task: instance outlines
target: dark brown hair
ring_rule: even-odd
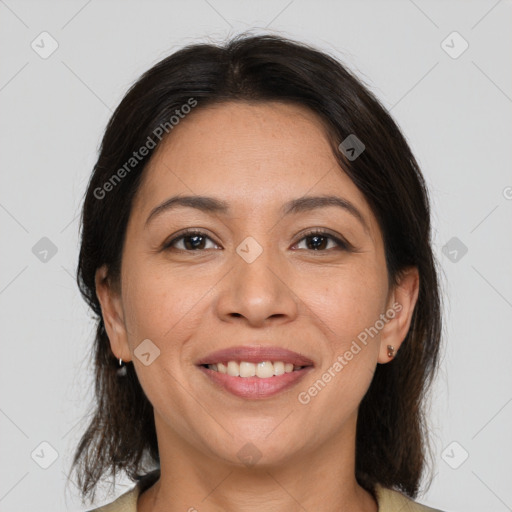
[[[92,419],[77,448],[73,464],[83,496],[94,496],[95,487],[104,475],[125,472],[133,481],[150,468],[160,467],[152,407],[140,385],[132,363],[127,364],[127,376],[117,377],[118,362],[110,348],[95,287],[95,271],[106,263],[111,283],[118,283],[125,234],[132,203],[141,181],[142,173],[154,150],[133,160],[133,154],[144,146],[158,146],[163,126],[172,137],[173,118],[184,105],[196,102],[195,108],[226,101],[286,101],[307,107],[319,116],[330,135],[333,150],[342,168],[364,195],[377,219],[383,235],[388,275],[392,284],[396,284],[402,271],[412,266],[418,267],[420,278],[419,295],[408,334],[392,363],[378,365],[372,382],[359,407],[356,443],[356,478],[363,487],[373,494],[376,483],[402,491],[413,498],[417,496],[428,450],[425,419],[426,397],[437,367],[441,334],[440,294],[436,266],[431,247],[431,226],[427,189],[415,158],[396,124],[370,91],[337,60],[306,45],[275,36],[253,36],[241,35],[223,45],[197,44],[182,49],[153,66],[131,87],[109,121],[86,193],[81,220],[81,245],[76,280],[83,296],[97,317],[97,328],[94,346],[96,403]],[[337,147],[352,133],[365,144],[365,151],[355,160],[347,158]]]

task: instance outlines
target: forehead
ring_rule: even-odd
[[[229,102],[196,109],[178,124],[158,148],[146,169],[136,200],[136,211],[144,213],[171,195],[182,194],[208,195],[222,198],[240,212],[264,206],[268,209],[277,209],[286,201],[308,195],[335,194],[348,198],[360,208],[371,223],[372,214],[362,194],[341,168],[334,154],[324,125],[317,115],[305,107],[278,102]]]

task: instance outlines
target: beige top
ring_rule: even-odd
[[[442,511],[419,504],[402,494],[396,491],[385,488],[379,485],[376,486],[377,501],[379,506],[378,511],[383,512],[443,512]],[[138,497],[141,493],[152,485],[159,478],[159,470],[149,473],[149,474],[138,482],[134,487],[119,497],[113,502],[102,507],[89,511],[90,512],[137,512],[137,503]]]

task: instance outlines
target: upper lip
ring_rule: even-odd
[[[251,345],[249,346],[239,346],[223,349],[213,352],[202,358],[198,361],[198,365],[216,364],[220,362],[241,361],[256,363],[267,361],[275,362],[276,361],[281,361],[285,363],[291,363],[295,366],[313,366],[313,361],[305,356],[296,352],[283,348],[271,346],[257,345]]]

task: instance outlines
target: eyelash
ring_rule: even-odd
[[[324,230],[312,230],[302,235],[302,237],[295,245],[307,238],[319,237],[323,238],[327,238],[335,242],[337,249],[348,251],[353,251],[354,249],[352,245],[348,242],[331,234],[331,233]],[[173,244],[186,238],[196,236],[207,238],[215,243],[206,233],[198,230],[190,229],[184,231],[178,236],[165,243],[163,247],[164,250],[177,250],[183,252],[200,252],[209,249],[199,249],[195,250],[181,249],[177,249],[172,247]],[[309,252],[327,252],[333,249],[309,250]]]

